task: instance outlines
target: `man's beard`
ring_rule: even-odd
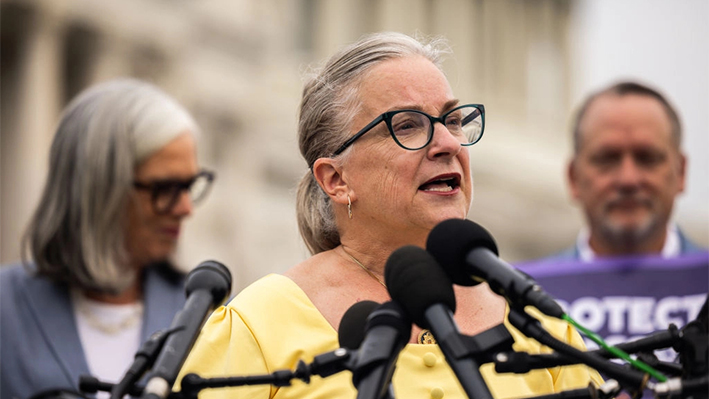
[[[614,247],[629,253],[635,252],[641,248],[643,243],[650,239],[662,228],[660,218],[651,200],[644,198],[631,198],[640,203],[647,209],[648,213],[638,224],[631,225],[615,223],[607,214],[611,208],[621,201],[627,201],[629,197],[621,197],[609,201],[604,207],[605,216],[601,219],[600,228],[600,232],[606,241]]]

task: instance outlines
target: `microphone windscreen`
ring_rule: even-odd
[[[340,347],[352,350],[358,349],[364,339],[367,319],[374,309],[378,307],[379,303],[373,301],[365,300],[356,303],[349,308],[344,314],[340,322],[338,330],[338,339]]]
[[[383,325],[395,328],[398,332],[402,345],[406,344],[411,334],[411,322],[408,316],[399,304],[394,301],[388,301],[377,307],[370,315],[367,320],[365,331],[368,331],[378,326]]]
[[[438,224],[431,231],[427,239],[426,248],[446,272],[454,284],[465,286],[476,286],[479,282],[473,279],[467,271],[466,258],[471,249],[486,248],[498,255],[497,245],[489,232],[481,226],[476,223],[466,219],[449,219]]]
[[[385,281],[391,297],[403,307],[414,322],[422,328],[429,328],[426,321],[425,312],[430,306],[437,304],[443,304],[454,313],[456,308],[456,301],[451,281],[433,257],[424,249],[409,245],[400,248],[394,251],[387,260],[385,268]]]
[[[206,290],[211,293],[213,300],[212,302],[214,307],[221,305],[226,299],[232,288],[232,281],[231,274],[228,268],[220,262],[209,260],[201,263],[187,275],[185,285],[185,291],[188,298],[191,293],[197,290]]]

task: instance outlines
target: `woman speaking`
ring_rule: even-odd
[[[385,262],[393,251],[405,245],[425,246],[428,233],[442,220],[467,217],[473,190],[468,149],[482,138],[484,126],[484,107],[456,99],[440,66],[444,43],[440,40],[424,44],[400,33],[371,34],[336,53],[304,87],[299,119],[299,146],[308,168],[297,190],[297,214],[301,234],[313,256],[280,275],[270,274],[243,290],[231,303],[213,312],[182,371],[206,377],[243,376],[294,368],[298,360],[312,361],[313,356],[337,349],[339,324],[345,311],[358,301],[369,300],[382,303],[391,300],[383,279]],[[392,384],[398,398],[458,398],[466,396],[435,343],[429,343],[419,327],[414,327],[409,342],[399,356]],[[522,397],[585,386],[598,375],[583,366],[536,371],[522,375],[496,375],[491,367],[483,367],[482,373],[495,398]],[[267,385],[204,390],[201,397],[288,398],[354,398],[356,394],[349,371],[281,388]],[[472,287],[454,287],[458,306],[454,316],[462,334],[475,335],[506,320],[506,301],[482,284]],[[544,320],[547,327],[564,340],[578,346],[582,345],[579,335],[565,324]],[[512,330],[516,350],[538,353],[541,349],[537,343]]]

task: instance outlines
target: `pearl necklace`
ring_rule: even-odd
[[[386,289],[388,288],[385,283],[370,270],[365,266],[345,249],[344,245],[341,245],[342,249],[345,254],[356,264]],[[435,344],[437,343],[431,332],[427,329],[422,329],[418,335],[417,342],[421,344]]]

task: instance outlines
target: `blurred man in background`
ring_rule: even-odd
[[[684,191],[687,159],[680,149],[682,132],[678,114],[662,95],[649,87],[633,82],[622,82],[596,92],[588,97],[580,108],[573,125],[574,153],[567,170],[570,192],[583,210],[587,224],[578,235],[574,246],[543,260],[517,266],[528,273],[560,302],[570,316],[602,337],[611,345],[632,340],[656,331],[668,329],[670,323],[680,327],[697,318],[709,290],[709,253],[690,241],[670,218],[677,196]],[[660,360],[671,361],[678,355],[675,351],[665,350],[655,353]],[[595,347],[594,343],[587,341],[588,347]]]
[[[666,258],[699,251],[699,247],[688,240],[671,220],[675,199],[685,188],[686,158],[680,149],[682,132],[678,114],[663,96],[651,88],[632,82],[622,82],[591,95],[582,106],[575,120],[573,133],[574,155],[568,167],[568,179],[572,197],[582,206],[588,226],[579,233],[575,246],[554,257],[558,260],[578,260],[589,261],[599,257],[623,255],[658,254]]]

